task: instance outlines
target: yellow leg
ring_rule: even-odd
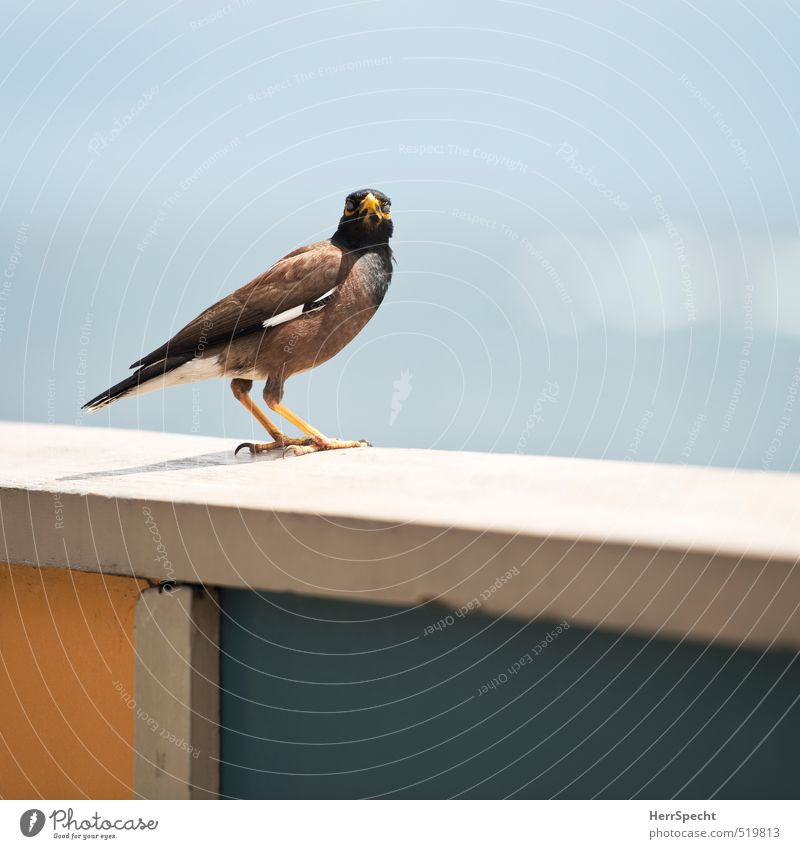
[[[346,440],[332,439],[325,436],[314,427],[281,404],[273,404],[269,407],[276,413],[294,425],[310,437],[305,444],[291,447],[292,454],[298,454],[312,453],[316,451],[370,446],[370,443],[364,440]]]
[[[284,435],[279,429],[253,401],[248,393],[234,393],[237,399],[259,422],[264,427],[274,440],[279,441],[283,439]]]
[[[323,437],[322,433],[287,408],[281,404],[276,404],[270,408],[279,415],[284,418],[306,434],[311,437]]]
[[[286,448],[290,446],[297,447],[308,446],[311,440],[291,438],[285,435],[280,430],[253,401],[248,392],[234,390],[234,395],[268,432],[274,441],[269,443],[252,443],[246,442],[239,445],[235,451],[236,455],[241,449],[246,448],[253,454],[261,453],[280,448]]]

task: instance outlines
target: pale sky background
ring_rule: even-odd
[[[379,444],[795,469],[800,445],[800,248],[798,244],[800,4],[780,2],[387,3],[141,2],[10,3],[4,3],[0,57],[3,276],[0,282],[0,348],[5,369],[2,418],[216,434],[236,442],[260,435],[222,380],[128,400],[95,417],[80,417],[79,404],[127,374],[127,366],[209,305],[297,246],[332,234],[348,191],[373,184],[393,197],[397,269],[387,300],[365,331],[333,362],[289,382],[286,403],[326,432]]]

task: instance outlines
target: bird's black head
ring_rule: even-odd
[[[353,248],[368,247],[387,243],[393,232],[393,224],[391,218],[391,199],[377,189],[363,189],[352,193],[347,196],[342,216],[334,238]]]

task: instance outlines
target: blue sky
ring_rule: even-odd
[[[797,3],[405,3],[277,4],[211,1],[188,3],[7,3],[0,38],[0,91],[7,120],[1,133],[3,277],[0,293],[0,344],[8,374],[0,413],[4,418],[219,434],[238,440],[255,432],[222,381],[126,401],[89,420],[78,415],[79,403],[125,375],[128,365],[206,307],[300,244],[331,235],[348,190],[374,184],[393,197],[398,267],[387,301],[367,329],[336,360],[289,383],[286,401],[332,435],[369,437],[378,444],[529,452],[787,469],[796,465],[800,412],[795,402],[798,362],[798,109],[800,10]],[[399,414],[392,403],[398,380],[408,384]]]

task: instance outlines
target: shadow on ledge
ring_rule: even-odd
[[[121,468],[100,470],[60,477],[55,480],[62,481],[79,481],[107,477],[131,475],[154,472],[167,472],[206,467],[239,465],[257,462],[273,462],[279,460],[296,459],[289,455],[285,456],[279,451],[272,451],[263,454],[253,455],[242,453],[235,457],[232,449],[228,451],[216,452],[168,460],[150,464]]]

